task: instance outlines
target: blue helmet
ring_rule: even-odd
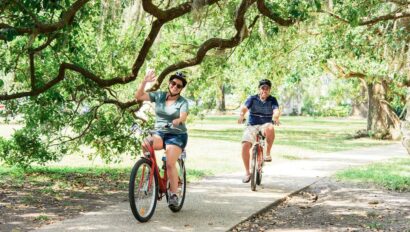
[[[187,83],[186,76],[186,75],[181,72],[176,72],[176,73],[170,76],[169,81],[172,81],[173,79],[177,79],[181,81],[182,81],[183,87],[185,87]]]

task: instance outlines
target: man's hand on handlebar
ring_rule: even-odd
[[[243,115],[240,115],[238,119],[238,124],[243,124],[246,120]]]

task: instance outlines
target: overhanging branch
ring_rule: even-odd
[[[267,7],[264,0],[257,0],[257,7],[260,13],[278,24],[282,26],[288,26],[292,25],[296,22],[295,20],[290,18],[286,19],[281,17],[277,14],[273,12],[270,11]]]

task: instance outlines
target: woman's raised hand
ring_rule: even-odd
[[[144,82],[152,82],[156,81],[156,79],[155,70],[153,69],[148,69],[144,78]]]

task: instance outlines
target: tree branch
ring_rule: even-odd
[[[402,18],[405,18],[410,17],[410,12],[400,12],[396,11],[385,15],[373,18],[374,19],[363,20],[357,23],[359,24],[356,25],[361,26],[372,25],[382,21],[395,20]],[[322,10],[321,12],[325,13],[333,17],[342,22],[347,23],[351,23],[347,20],[333,13],[328,11]]]
[[[51,144],[48,146],[57,146],[68,142],[73,141],[80,138],[84,136],[87,132],[91,128],[92,124],[97,117],[98,109],[103,105],[99,105],[93,108],[92,110],[93,112],[93,116],[89,122],[88,122],[86,127],[81,133],[74,137],[68,137],[68,139],[57,144]]]
[[[78,0],[72,4],[70,8],[66,11],[58,22],[49,24],[45,24],[38,21],[32,13],[28,12],[31,18],[32,17],[35,22],[35,27],[33,28],[27,28],[15,27],[4,23],[0,23],[0,29],[11,29],[16,31],[18,35],[20,35],[38,33],[48,33],[60,30],[61,29],[67,25],[72,23],[76,13],[88,2],[91,0]],[[22,11],[26,11],[24,7]]]
[[[162,10],[153,4],[151,0],[143,0],[142,3],[143,9],[147,12],[155,17],[160,21],[163,22],[167,22],[179,17],[185,14],[190,12],[192,9],[192,1],[186,2],[174,7],[167,10]],[[208,0],[204,3],[207,5],[212,5],[218,2],[220,0]]]
[[[190,59],[173,64],[164,69],[158,77],[156,82],[148,91],[152,91],[157,90],[164,79],[168,74],[174,71],[188,67],[194,66],[202,62],[205,56],[208,51],[215,48],[222,49],[232,48],[238,45],[242,41],[247,34],[242,33],[245,27],[246,29],[245,20],[245,14],[247,10],[256,0],[242,0],[242,1],[236,12],[235,22],[234,22],[237,32],[235,36],[230,39],[213,38],[209,39],[202,44],[197,51],[196,56]]]
[[[265,2],[264,0],[257,0],[257,7],[260,13],[265,16],[269,18],[278,24],[282,26],[288,26],[292,25],[296,22],[295,20],[290,18],[286,19],[285,19],[281,17],[277,14],[273,12],[270,11],[269,8],[266,7]]]

